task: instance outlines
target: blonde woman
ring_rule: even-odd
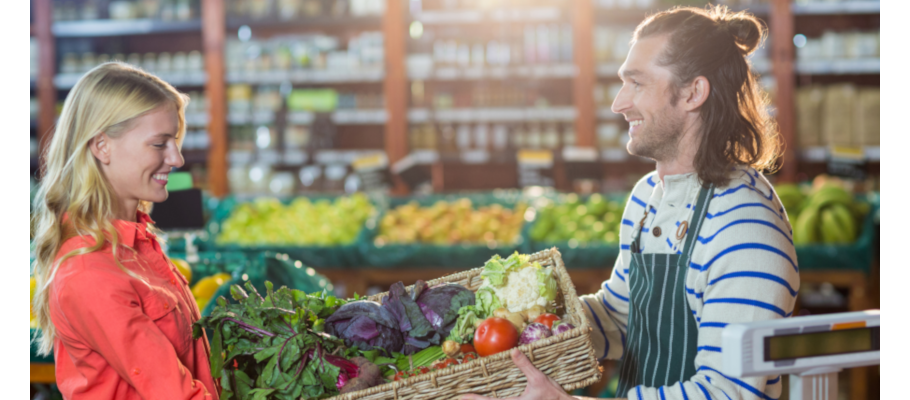
[[[57,384],[65,399],[218,399],[218,391],[209,367],[209,345],[205,337],[193,341],[192,325],[201,316],[185,280],[163,253],[147,213],[152,203],[164,201],[169,196],[165,187],[169,171],[184,164],[179,148],[185,132],[184,109],[188,98],[157,77],[122,63],[105,63],[86,74],[68,94],[56,130],[45,157],[45,171],[35,203],[35,261],[32,269],[38,284],[33,306],[41,335],[36,338],[41,354],[54,353]]]

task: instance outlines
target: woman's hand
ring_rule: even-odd
[[[507,399],[510,400],[551,400],[555,399],[564,400],[575,400],[575,398],[566,393],[559,384],[537,369],[534,366],[527,357],[516,348],[511,350],[511,356],[513,361],[524,374],[526,376],[528,384],[521,396]],[[493,400],[492,398],[471,394],[469,395],[461,396],[461,400]]]

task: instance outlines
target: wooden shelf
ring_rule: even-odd
[[[226,23],[227,30],[236,30],[243,26],[248,26],[252,29],[285,30],[290,29],[299,30],[303,29],[308,30],[332,28],[357,29],[368,30],[381,30],[382,16],[320,16],[318,17],[298,17],[291,20],[284,20],[277,18],[270,18],[256,19],[245,17],[228,17]]]
[[[203,71],[177,74],[171,73],[154,73],[159,77],[165,81],[176,87],[189,87],[204,86],[207,81],[207,74]],[[55,75],[53,80],[55,88],[60,89],[67,90],[72,88],[85,73],[63,73]]]
[[[236,83],[258,84],[280,84],[286,82],[294,84],[330,84],[363,83],[378,83],[383,81],[385,74],[381,69],[363,70],[308,70],[286,71],[252,72],[243,72],[231,71],[226,74],[226,82],[230,84]]]
[[[800,74],[809,75],[839,75],[862,74],[880,74],[881,63],[879,58],[869,58],[867,59],[814,60],[798,60],[796,63],[796,72]]]
[[[149,19],[137,19],[135,20],[99,20],[54,22],[51,29],[54,36],[58,38],[71,37],[97,37],[177,33],[201,33],[202,25],[201,20],[179,21],[165,21]]]
[[[30,27],[30,35],[40,38],[42,55],[40,79],[30,81],[44,111],[38,120],[38,130],[52,133],[54,104],[58,101],[59,91],[72,88],[82,74],[55,74],[55,39],[73,37],[155,36],[141,41],[150,43],[168,38],[159,34],[201,34],[206,70],[190,76],[158,75],[177,87],[204,87],[211,106],[207,113],[187,115],[188,126],[204,127],[210,134],[210,147],[206,156],[194,155],[208,164],[210,189],[217,196],[229,193],[227,180],[228,154],[227,130],[229,125],[274,123],[274,112],[239,116],[228,114],[225,89],[227,84],[366,85],[382,83],[386,107],[381,110],[338,110],[332,113],[332,121],[339,126],[364,126],[359,131],[383,124],[385,150],[391,164],[409,155],[426,153],[408,149],[408,123],[451,122],[460,123],[537,121],[574,122],[578,146],[593,147],[597,121],[622,121],[622,116],[594,103],[591,88],[598,78],[615,78],[622,61],[597,64],[592,58],[594,53],[577,50],[592,47],[595,22],[634,27],[652,10],[597,8],[591,0],[573,0],[565,7],[508,8],[448,11],[424,11],[409,16],[405,2],[387,0],[385,15],[379,16],[304,17],[286,21],[275,18],[260,19],[225,17],[225,6],[221,0],[201,0],[203,18],[190,21],[135,20],[125,21],[111,20],[51,22],[52,0],[34,0],[36,21]],[[517,65],[493,67],[428,67],[421,70],[406,68],[408,25],[414,20],[428,26],[438,25],[563,22],[573,24],[573,62],[548,65]],[[731,7],[735,10],[747,10],[769,21],[774,43],[782,43],[782,47],[769,51],[769,59],[753,59],[754,72],[773,75],[777,84],[777,121],[786,142],[785,169],[779,176],[785,181],[795,180],[800,165],[820,165],[814,149],[799,149],[795,144],[794,107],[792,99],[796,75],[815,75],[822,79],[836,79],[838,75],[873,76],[880,73],[880,59],[798,61],[793,59],[792,39],[796,16],[861,15],[880,14],[880,3],[876,1],[853,1],[834,3],[791,4],[789,0],[770,0],[769,4]],[[242,25],[249,26],[261,35],[318,30],[331,32],[370,29],[383,30],[385,61],[383,68],[355,71],[313,70],[252,73],[225,70],[224,53],[226,39]],[[482,82],[489,79],[524,81],[546,79],[572,80],[572,105],[542,109],[533,108],[470,108],[439,110],[408,108],[409,80]],[[470,176],[459,182],[458,169],[472,170],[482,175],[488,173],[481,164],[456,164],[439,162],[439,153],[424,158],[424,164],[434,164],[434,176],[469,190]],[[648,166],[623,153],[624,148],[600,152],[601,162],[613,171],[635,171]],[[314,114],[307,112],[288,112],[288,123],[307,124],[313,122]],[[869,162],[878,163],[878,150],[868,154]]]
[[[433,122],[460,122],[469,123],[492,122],[521,122],[528,121],[557,122],[573,122],[576,118],[576,111],[574,107],[551,107],[549,108],[469,108],[436,110],[420,109],[409,109],[408,114],[408,119],[410,123]]]
[[[805,4],[792,4],[791,8],[794,15],[821,15],[854,14],[880,14],[880,1],[874,0],[867,0],[865,1],[827,2],[823,2],[819,1]]]
[[[576,66],[572,64],[553,64],[549,65],[534,65],[499,67],[481,67],[477,66],[465,67],[440,67],[428,70],[408,70],[408,78],[412,80],[436,80],[443,81],[466,80],[501,79],[515,78],[538,79],[569,78],[575,77],[577,72]]]
[[[535,8],[517,8],[513,9],[505,8],[486,10],[443,10],[423,11],[411,17],[411,21],[417,21],[425,25],[464,24],[497,23],[509,23],[520,22],[533,23],[562,21],[567,19],[562,9],[555,7],[539,7]]]

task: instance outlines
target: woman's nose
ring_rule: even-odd
[[[167,154],[165,162],[169,165],[176,168],[181,168],[184,164],[184,159],[179,148],[175,145],[170,147],[171,149]]]

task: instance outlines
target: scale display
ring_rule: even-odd
[[[782,374],[789,374],[790,400],[810,399],[825,400],[837,398],[837,372],[843,369],[880,364],[880,310],[864,311],[788,318],[727,325],[722,332],[722,370],[725,375],[736,378],[765,376],[771,379]]]
[[[801,358],[854,353],[868,351],[879,350],[879,327],[852,329],[814,333],[764,337],[765,361],[787,360]]]

